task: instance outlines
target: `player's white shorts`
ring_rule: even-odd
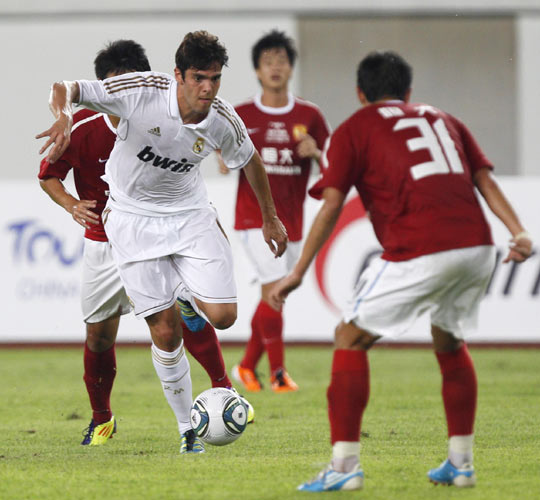
[[[244,247],[246,254],[253,265],[259,282],[263,285],[276,281],[284,277],[291,271],[299,257],[301,249],[301,242],[289,242],[286,250],[280,258],[276,258],[265,241],[263,235],[262,230],[258,228],[238,231],[239,237]]]
[[[112,255],[110,244],[106,242],[102,242],[84,239],[84,248],[81,296],[81,302],[84,321],[88,323],[95,323],[103,321],[118,314],[122,315],[131,312],[132,307],[126,294],[115,262]]]
[[[357,326],[375,335],[397,337],[407,331],[422,313],[429,311],[432,324],[451,333],[458,338],[462,338],[476,329],[479,305],[484,295],[495,265],[495,250],[493,246],[477,246],[435,253],[400,262],[392,262],[377,258],[373,260],[361,275],[353,293],[353,298],[344,314],[344,322],[353,321]]]
[[[180,287],[187,288],[190,294],[204,302],[217,303],[232,303],[237,301],[236,285],[234,280],[232,252],[228,241],[218,225],[215,209],[209,208],[189,210],[179,215],[160,217],[151,217],[123,212],[115,209],[108,211],[104,217],[106,233],[112,245],[114,257],[127,293],[135,307],[135,315],[145,317],[168,308],[174,304]]]

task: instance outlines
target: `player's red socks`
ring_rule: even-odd
[[[442,394],[446,415],[449,436],[473,435],[474,423],[477,399],[477,381],[474,366],[465,343],[458,349],[452,352],[436,353],[442,375]]]
[[[349,441],[356,442],[360,440],[360,431],[362,416],[369,399],[369,363],[366,351],[338,349],[334,351],[332,368],[331,381],[327,391],[328,407],[332,444],[338,441]]]
[[[271,374],[273,374],[278,370],[284,368],[283,322],[282,312],[274,309],[267,303],[261,300],[253,317],[253,322],[260,333],[263,344],[268,356]]]
[[[240,364],[243,368],[247,368],[254,371],[258,363],[264,352],[264,347],[259,319],[257,312],[260,306],[261,302],[258,307],[252,319],[251,324],[252,332],[247,344],[244,356]]]
[[[93,412],[93,420],[98,425],[108,421],[112,418],[112,413],[110,407],[110,397],[116,372],[115,344],[107,350],[102,352],[92,352],[85,342],[84,357],[84,379]]]
[[[227,374],[219,342],[214,328],[208,321],[204,328],[197,332],[191,332],[183,323],[183,333],[184,345],[187,350],[202,366],[206,371],[211,379],[212,387],[232,387],[232,384]]]

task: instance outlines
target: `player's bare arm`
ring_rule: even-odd
[[[36,140],[45,137],[49,137],[44,146],[40,149],[39,154],[43,154],[51,145],[53,145],[49,151],[48,156],[49,163],[54,163],[63,153],[68,147],[70,140],[71,130],[73,122],[73,115],[72,104],[79,101],[79,86],[77,82],[70,82],[64,81],[54,83],[51,90],[49,101],[49,107],[56,119],[50,128],[37,135]]]
[[[75,221],[86,229],[90,228],[89,224],[94,225],[99,224],[99,216],[91,210],[97,206],[97,200],[80,200],[74,197],[65,187],[61,180],[55,177],[50,177],[39,181],[40,185],[53,201],[65,209],[69,213],[70,213]]]
[[[283,224],[277,216],[275,207],[271,193],[268,178],[259,154],[255,152],[249,162],[244,168],[244,172],[248,181],[256,196],[261,211],[263,222],[262,230],[264,238],[269,247],[276,257],[280,257],[286,250],[288,239],[287,232]]]
[[[524,262],[532,253],[532,241],[531,237],[522,224],[512,206],[502,191],[496,180],[488,168],[482,168],[474,175],[474,183],[483,197],[486,201],[490,209],[505,225],[512,235],[510,242],[510,249],[509,253],[503,262]]]
[[[305,133],[300,136],[300,139],[296,149],[299,156],[303,158],[310,158],[314,159],[318,161],[321,156],[321,151],[318,149],[317,144],[314,138],[308,134]]]
[[[218,161],[218,170],[220,174],[227,175],[231,172],[230,171],[227,167],[223,160],[221,153],[221,150],[216,150],[216,157]]]
[[[299,287],[311,263],[332,232],[341,212],[345,196],[340,190],[330,187],[324,189],[323,197],[324,202],[313,222],[303,247],[301,255],[298,261],[290,274],[278,282],[274,288],[270,293],[270,299],[274,307],[278,308],[282,305],[289,293]]]

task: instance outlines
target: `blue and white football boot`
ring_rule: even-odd
[[[431,482],[435,484],[449,485],[453,485],[457,487],[473,487],[476,483],[476,477],[474,469],[471,464],[466,464],[460,468],[456,468],[447,458],[439,467],[432,469],[428,472],[428,477]]]
[[[330,465],[319,473],[315,478],[300,485],[297,489],[301,491],[313,492],[336,491],[340,491],[357,490],[362,489],[364,474],[358,463],[351,472],[345,473],[335,471]]]
[[[196,313],[189,301],[177,298],[177,302],[179,306],[180,310],[181,316],[188,329],[192,332],[196,332],[200,331],[204,328],[206,324],[206,320],[202,317]]]

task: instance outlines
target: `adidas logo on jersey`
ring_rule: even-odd
[[[185,158],[183,158],[179,161],[173,160],[167,157],[162,157],[154,153],[151,146],[147,146],[136,155],[140,160],[146,163],[151,162],[153,166],[179,173],[185,173],[190,171],[196,164],[191,163]]]
[[[160,131],[160,127],[158,126],[159,127],[155,127],[148,130],[148,134],[149,133],[160,137],[161,135]]]

